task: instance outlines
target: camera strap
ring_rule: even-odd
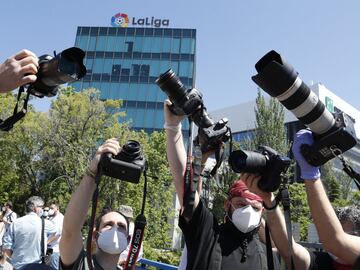
[[[265,229],[266,245],[267,263],[268,268],[266,269],[270,270],[274,270],[274,265],[272,249],[270,234],[270,230],[269,230],[267,222],[265,222]]]
[[[144,171],[144,179],[143,197],[141,213],[136,217],[134,230],[131,243],[128,254],[126,262],[124,268],[126,270],[131,270],[135,269],[136,264],[137,260],[141,247],[142,242],[143,240],[145,228],[147,223],[146,218],[144,214],[146,200],[147,188],[147,181],[146,168]]]
[[[181,214],[187,219],[191,219],[194,209],[194,205],[196,188],[193,185],[193,175],[194,177],[193,170],[192,159],[193,139],[193,135],[192,131],[193,127],[193,123],[190,117],[188,118],[189,122],[189,135],[187,153],[186,170],[185,168],[184,178],[183,182],[184,182],[183,206],[181,210]],[[195,192],[192,191],[195,189]]]
[[[343,171],[349,176],[353,179],[359,191],[360,189],[360,174],[355,171],[346,161],[344,157],[340,154],[341,155],[337,155],[337,156],[340,160],[342,163],[343,167]],[[334,155],[336,154],[333,151]]]
[[[97,173],[95,177],[95,182],[96,186],[92,199],[92,205],[90,222],[89,227],[87,239],[87,243],[86,247],[87,253],[86,251],[88,265],[89,269],[92,270],[94,269],[92,257],[92,236],[94,228],[96,216],[96,211],[98,204],[99,189],[99,185],[102,173],[102,167],[101,160],[99,161]]]
[[[17,101],[14,110],[13,115],[8,118],[4,120],[1,120],[0,118],[0,130],[5,131],[10,131],[13,127],[13,125],[24,117],[27,111],[27,107],[30,94],[30,92],[27,92],[26,97],[25,97],[22,110],[18,112],[18,106],[20,99],[22,93],[25,92],[25,87],[23,86],[22,85],[19,89],[19,91],[17,97]]]

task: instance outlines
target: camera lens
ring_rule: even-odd
[[[237,173],[245,172],[254,173],[263,173],[266,168],[267,164],[267,160],[266,156],[262,154],[257,152],[249,151],[236,150],[231,152],[229,158],[229,164],[233,171]]]
[[[252,80],[260,87],[270,95],[276,98],[302,122],[310,128],[315,134],[323,134],[330,130],[335,124],[334,116],[326,109],[324,104],[320,101],[318,97],[300,78],[294,68],[283,59],[280,54],[274,51],[270,51],[257,62],[255,67],[258,72],[258,74],[252,77]]]
[[[140,143],[134,140],[128,140],[123,146],[121,152],[117,155],[122,158],[121,159],[125,161],[130,162],[141,157],[141,150]]]
[[[181,107],[182,101],[186,95],[186,90],[187,90],[180,80],[173,71],[174,70],[170,69],[169,70],[159,76],[159,77],[156,81],[156,83],[167,95],[172,102],[176,105]]]

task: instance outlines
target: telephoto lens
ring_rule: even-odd
[[[272,50],[260,59],[255,66],[258,74],[251,78],[254,82],[271,96],[277,99],[289,110],[305,125],[309,127],[314,134],[315,143],[311,146],[305,144],[302,148],[302,152],[305,158],[311,165],[316,166],[322,165],[339,154],[343,153],[353,147],[357,143],[353,121],[345,113],[339,113],[334,115],[327,110],[325,106],[314,92],[302,81],[293,67],[278,53]]]
[[[199,91],[194,88],[188,89],[184,86],[180,79],[177,76],[172,69],[168,69],[165,73],[161,74],[155,82],[167,95],[173,104],[170,109],[174,114],[179,115],[186,115],[190,116],[194,114],[201,109],[203,104],[202,95]]]

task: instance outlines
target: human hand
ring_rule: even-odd
[[[272,199],[272,194],[271,192],[267,192],[262,190],[258,187],[258,183],[261,178],[261,175],[257,174],[249,173],[242,173],[240,179],[241,180],[245,183],[248,188],[250,192],[254,193],[261,197],[266,204],[269,205],[268,203],[270,203]]]
[[[106,153],[110,153],[114,155],[116,155],[120,152],[121,148],[117,139],[116,138],[112,138],[105,141],[105,143],[98,148],[96,153],[91,162],[89,167],[90,171],[96,174],[97,173],[98,165],[100,161],[102,154]]]
[[[170,100],[168,99],[167,98],[164,102],[164,115],[165,125],[169,126],[174,127],[178,126],[181,122],[186,116],[187,115],[181,115],[183,116],[176,115],[170,111],[170,108],[169,108],[172,104]]]
[[[315,180],[319,178],[320,176],[320,172],[319,167],[315,167],[311,165],[306,161],[301,152],[301,145],[306,144],[311,146],[314,142],[313,136],[311,131],[307,129],[303,129],[299,131],[298,131],[294,137],[294,143],[293,141],[292,151],[297,162],[301,170],[301,178],[305,180]]]
[[[37,56],[29,50],[23,50],[8,58],[4,63],[0,64],[0,93],[5,93],[10,91],[18,87],[26,84],[35,82],[37,78],[36,73],[37,75],[39,65]]]

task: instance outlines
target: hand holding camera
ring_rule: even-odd
[[[171,128],[179,127],[180,130],[180,124],[182,120],[187,116],[183,115],[177,115],[172,112],[170,108],[174,105],[173,104],[169,99],[166,99],[164,103],[164,114],[165,122],[164,126],[166,130],[166,127],[173,127]]]
[[[320,172],[319,167],[313,166],[308,163],[305,159],[302,153],[302,148],[305,145],[311,146],[314,142],[313,136],[311,131],[307,129],[303,129],[299,131],[298,131],[295,136],[292,148],[292,151],[297,162],[301,170],[301,178],[305,179],[306,180],[315,180],[319,178],[320,176]]]
[[[36,75],[38,71],[39,65],[37,56],[32,52],[28,50],[23,50],[8,58],[4,63],[0,64],[0,93],[5,93],[10,91],[22,85],[36,82],[37,77]]]
[[[98,148],[91,162],[90,161],[89,169],[92,173],[96,174],[98,169],[98,165],[100,161],[103,154],[108,153],[109,153],[115,156],[116,155],[120,152],[121,148],[117,139],[116,138],[112,138],[107,140],[106,139],[105,143]]]

